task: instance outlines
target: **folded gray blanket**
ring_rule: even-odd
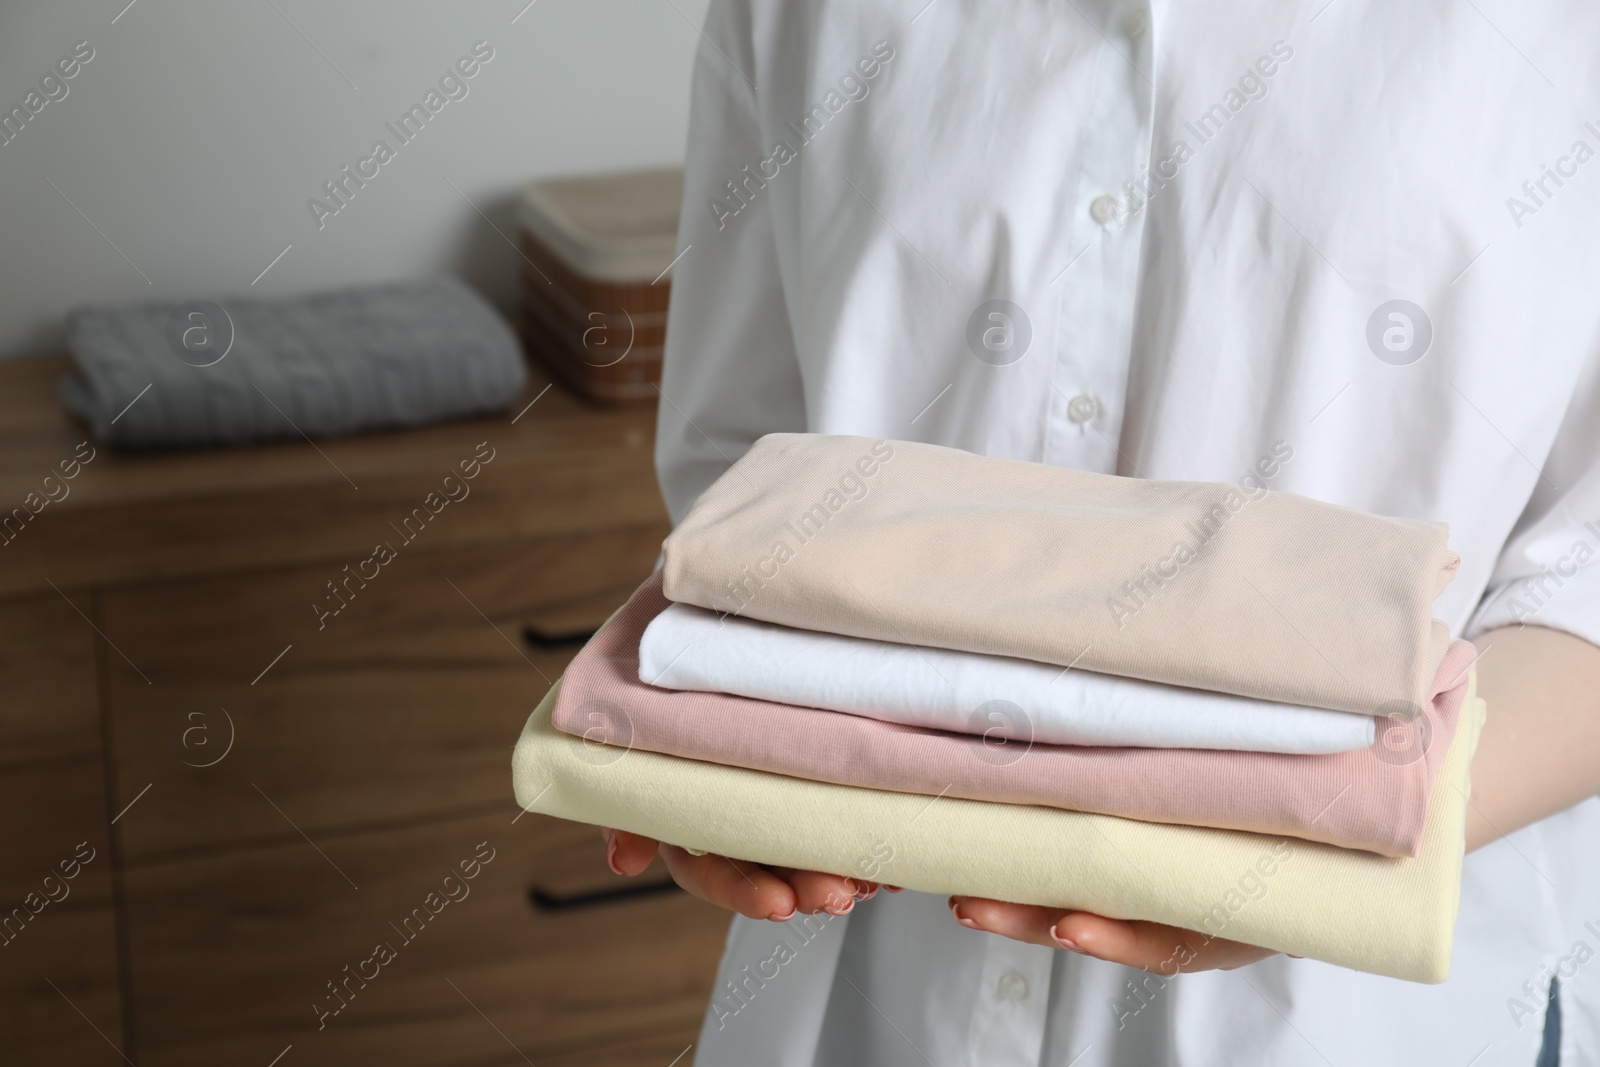
[[[224,299],[220,305],[159,303],[127,307],[78,309],[69,318],[69,344],[77,369],[59,382],[62,402],[89,425],[97,441],[130,448],[233,444],[288,436],[329,437],[388,427],[410,426],[507,408],[521,392],[528,376],[516,337],[498,314],[472,288],[452,279],[334,291],[290,299]]]

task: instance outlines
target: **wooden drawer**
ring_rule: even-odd
[[[97,689],[94,630],[89,618],[95,611],[89,597],[81,594],[69,600],[54,592],[41,596],[0,604],[0,678],[5,686],[0,705],[0,770],[100,759],[101,745]]]
[[[0,606],[0,679],[6,690],[0,705],[0,872],[0,1063],[22,1065],[107,1065],[123,1063],[118,1050],[124,1043],[118,991],[112,867],[95,682],[94,632],[85,616],[94,613],[88,596],[69,601],[54,595]]]
[[[599,412],[535,377],[510,414],[323,441],[314,448],[301,438],[230,448],[125,453],[101,447],[71,483],[70,495],[47,506],[6,549],[0,570],[0,594],[50,592],[45,577],[67,591],[306,564],[366,552],[388,522],[397,521],[483,447],[494,458],[467,484],[468,497],[448,507],[426,535],[432,548],[464,547],[498,540],[665,521],[651,460],[653,414],[642,411]],[[56,398],[56,380],[71,367],[66,359],[8,361],[0,369],[0,493],[9,508],[40,489],[40,480],[84,442],[86,430],[65,417]]]
[[[526,892],[533,883],[558,883],[568,889],[622,884],[605,869],[598,835],[592,827],[503,812],[357,833],[330,832],[239,851],[141,864],[126,879],[134,1012],[138,1021],[140,1064],[146,1067],[209,1067],[221,1063],[268,1063],[291,1043],[293,1064],[379,1064],[390,1067],[454,1064],[648,1062],[663,1067],[691,1041],[706,1002],[728,921],[727,914],[677,892],[543,914],[530,907]],[[495,856],[427,922],[404,922],[483,841]],[[368,962],[381,942],[393,951],[387,963]],[[594,1050],[619,1045],[615,1062]],[[348,990],[336,999],[330,981]]]
[[[117,807],[151,786],[135,811],[119,825],[124,856],[131,865],[182,852],[321,836],[323,831],[493,810],[511,812],[510,751],[526,718],[577,647],[527,648],[520,631],[529,623],[560,632],[598,625],[650,571],[666,528],[649,526],[431,553],[404,550],[320,628],[312,607],[341,568],[326,565],[106,593],[102,628],[123,654],[106,657],[111,733],[119,770]]]
[[[699,1019],[693,1025],[674,1030],[662,1031],[604,1046],[552,1055],[541,1061],[539,1067],[694,1067],[694,1060],[690,1053],[699,1035]],[[519,1056],[487,1062],[473,1067],[526,1067],[526,1061]]]
[[[525,626],[556,637],[593,629],[651,570],[667,527],[650,460],[654,418],[646,411],[598,412],[538,380],[505,415],[311,444],[296,439],[247,448],[125,454],[103,449],[0,558],[0,720],[0,919],[86,841],[96,858],[0,952],[0,1064],[343,1064],[573,1067],[581,1063],[688,1067],[728,917],[675,891],[593,903],[594,895],[632,884],[608,873],[596,831],[518,812],[511,791],[510,752],[526,717],[578,647],[573,642],[524,643]],[[0,479],[6,500],[21,501],[85,436],[54,400],[64,360],[16,361],[0,371]],[[324,1026],[313,1007],[385,940],[483,840],[496,850],[463,899],[447,906]],[[486,440],[497,458],[413,540],[397,529]],[[528,900],[534,886],[568,907],[539,911]],[[381,540],[394,558],[356,577]]]

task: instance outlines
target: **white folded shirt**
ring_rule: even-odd
[[[648,625],[641,642],[639,676],[644,683],[671,689],[716,692],[855,714],[895,723],[1020,741],[1056,744],[1217,749],[1299,754],[1331,753],[1367,747],[1375,740],[1376,722],[1369,716],[1252,699],[1072,669],[1020,659],[900,644],[796,629],[674,603]]]

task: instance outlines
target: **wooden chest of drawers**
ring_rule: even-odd
[[[537,383],[512,416],[348,440],[133,458],[96,450],[69,481],[59,471],[86,436],[61,414],[52,390],[64,360],[0,364],[0,508],[25,507],[0,544],[0,849],[0,909],[0,1054],[6,1064],[450,1064],[668,1064],[694,1040],[726,926],[726,916],[674,890],[617,896],[594,830],[519,812],[510,794],[509,755],[520,725],[587,634],[650,572],[667,527],[651,467],[652,415],[637,411],[597,412]],[[475,477],[441,481],[476,458]]]

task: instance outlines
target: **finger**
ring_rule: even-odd
[[[1271,950],[1151,922],[1116,920],[1081,912],[1060,916],[1059,910],[976,898],[951,897],[952,913],[964,925],[1033,944],[1054,945],[1105,960],[1169,975],[1182,971],[1236,968],[1276,954]]]
[[[795,893],[797,910],[805,915],[823,912],[836,916],[846,914],[852,909],[858,899],[865,899],[877,890],[873,884],[825,873],[774,867],[772,872],[787,881]]]
[[[957,896],[949,898],[952,912],[957,921],[970,928],[982,930],[1021,941],[1051,947],[1061,947],[1052,935],[1053,926],[1061,917],[1061,910],[999,901],[983,898]]]
[[[1054,926],[1053,934],[1062,944],[1094,957],[1168,975],[1183,971],[1236,968],[1275,954],[1270,950],[1152,922],[1115,920],[1086,913],[1070,913]]]
[[[661,853],[668,869],[677,883],[691,894],[718,906],[751,918],[785,920],[796,912],[796,895],[786,881],[762,867],[711,854],[695,856],[676,846],[662,845]]]
[[[655,839],[622,831],[617,831],[603,828],[602,832],[606,838],[606,861],[611,870],[619,875],[634,876],[646,869],[657,852],[658,844]]]
[[[1205,936],[1157,924],[1115,920],[1087,913],[1068,913],[1056,923],[1052,932],[1054,938],[1065,946],[1096,958],[1169,975],[1182,970],[1200,969],[1201,955],[1207,948]]]

